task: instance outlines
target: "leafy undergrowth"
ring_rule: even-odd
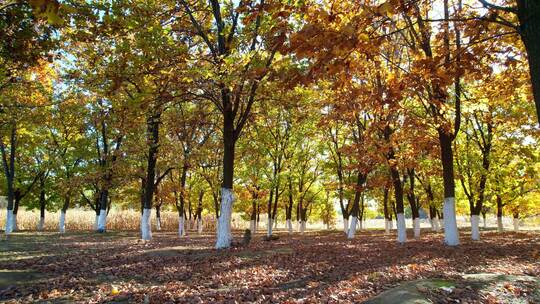
[[[32,302],[39,299],[56,302],[84,302],[95,303],[110,302],[131,303],[135,302],[158,303],[176,302],[187,303],[214,302],[308,302],[358,302],[369,298],[404,281],[425,278],[455,279],[466,273],[496,273],[540,276],[540,234],[536,232],[499,234],[495,232],[484,232],[482,241],[470,242],[466,233],[462,233],[462,245],[456,248],[445,247],[442,243],[442,234],[425,233],[420,240],[410,240],[404,245],[397,245],[394,236],[386,236],[380,231],[361,231],[355,240],[346,240],[342,232],[310,232],[303,235],[281,233],[278,241],[265,242],[260,235],[255,236],[249,246],[219,251],[213,249],[214,235],[190,236],[181,239],[173,233],[154,233],[150,243],[139,242],[137,232],[97,234],[90,233],[54,234],[19,233],[0,243],[2,250],[0,257],[0,276],[24,270],[37,275],[23,281],[12,278],[11,283],[0,287],[0,299],[9,302]]]

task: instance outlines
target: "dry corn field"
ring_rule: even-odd
[[[111,210],[107,217],[107,229],[118,231],[131,231],[140,229],[140,212],[132,210],[120,210],[122,211]],[[95,212],[91,210],[77,209],[69,209],[66,214],[66,231],[83,231],[92,230],[95,222]],[[17,217],[18,230],[36,230],[39,222],[39,212],[35,211],[19,210]],[[178,213],[170,211],[161,211],[161,229],[167,231],[174,231],[178,229]],[[58,230],[60,212],[47,212],[45,216],[45,231],[54,231]],[[215,229],[215,219],[211,216],[205,216],[203,219],[203,226],[205,230],[211,229]],[[0,212],[0,227],[5,227],[6,212],[3,208]],[[156,219],[155,214],[152,214],[152,222],[155,230]],[[193,228],[195,223],[190,224]]]
[[[111,210],[107,217],[107,229],[117,231],[132,231],[140,229],[140,212],[133,210]],[[85,231],[92,230],[95,222],[95,212],[91,210],[87,210],[81,208],[69,209],[66,214],[66,231]],[[35,210],[19,210],[17,217],[18,230],[36,230],[39,222],[39,212]],[[176,231],[178,228],[178,213],[171,211],[161,211],[161,230],[166,231]],[[47,212],[45,218],[45,231],[57,231],[59,222],[60,212]],[[520,230],[537,230],[540,226],[540,216],[522,219],[520,223]],[[210,231],[215,231],[216,222],[214,217],[206,214],[203,218],[203,230],[207,232]],[[238,214],[234,214],[232,222],[233,229],[244,229],[249,228],[249,222],[242,219]],[[364,222],[363,227],[370,229],[382,229],[385,222],[381,219],[370,219]],[[327,226],[320,222],[308,222],[308,229],[324,230]],[[0,229],[5,228],[6,213],[5,209],[0,209]],[[466,217],[458,217],[458,227],[469,227],[470,223]],[[506,229],[512,230],[512,217],[504,217],[503,222]],[[487,218],[487,227],[492,228],[496,227],[497,223],[494,217]],[[259,225],[259,230],[266,229],[266,215],[261,215],[261,221]],[[195,230],[196,223],[193,221],[186,221],[187,230]],[[156,229],[156,218],[155,213],[152,213],[152,229]],[[421,224],[422,228],[430,228],[428,220],[423,220]],[[276,224],[278,228],[285,228],[285,223],[280,221]],[[341,227],[343,223],[338,222],[330,228],[334,229]],[[411,229],[412,225],[410,220],[407,220],[407,227]]]

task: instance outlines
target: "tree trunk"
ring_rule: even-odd
[[[257,213],[255,227],[255,231],[257,231],[259,226],[260,216],[260,202],[257,202]]]
[[[304,208],[302,205],[301,208],[301,216],[300,229],[300,233],[302,234],[304,233],[306,229],[307,219],[307,208]]]
[[[407,199],[408,199],[412,214],[414,237],[416,239],[420,238],[420,229],[419,208],[419,204],[415,195],[415,174],[414,169],[407,169],[407,173],[409,178],[409,190],[407,194]]]
[[[502,218],[503,216],[503,206],[502,199],[500,195],[497,195],[496,198],[497,216],[497,228],[498,232],[503,232],[504,229],[503,224]]]
[[[199,194],[198,206],[196,211],[197,225],[197,233],[202,235],[203,229],[202,214],[203,208],[202,204],[204,196],[204,191],[200,191]]]
[[[532,90],[535,102],[538,122],[540,123],[540,18],[539,14],[540,8],[540,3],[536,0],[518,0],[517,3],[518,14],[519,24],[520,22],[519,32],[523,41],[528,57],[530,76],[532,85]]]
[[[252,207],[250,219],[250,230],[252,235],[255,235],[256,231],[257,212],[257,203],[256,198],[253,198],[252,201]]]
[[[267,205],[267,235],[269,238],[272,234],[273,222],[272,207],[274,191],[274,187],[272,186],[271,186],[269,198]]]
[[[301,207],[301,203],[300,200],[297,204],[296,208],[296,212],[297,228],[297,232],[300,232],[301,230],[301,223],[302,221],[300,213]]]
[[[234,168],[235,146],[235,138],[234,115],[228,91],[224,87],[222,90],[221,95],[224,107],[223,114],[223,179],[221,193],[221,199],[220,216],[218,220],[218,225],[217,238],[215,247],[218,249],[226,248],[230,247],[232,240],[231,226],[232,210],[234,201],[233,184]]]
[[[6,219],[5,234],[10,234],[13,230],[13,219],[14,197],[15,166],[16,154],[16,148],[17,128],[16,123],[12,121],[11,124],[11,129],[9,143],[10,143],[9,156],[3,141],[0,141],[0,148],[2,156],[2,160],[4,171],[6,179],[7,201],[7,208]]]
[[[40,212],[40,220],[37,229],[39,231],[43,231],[44,229],[45,220],[46,200],[45,186],[45,182],[43,178],[40,178],[40,192],[39,196]]]
[[[292,217],[293,199],[292,186],[292,182],[289,178],[288,189],[288,205],[286,205],[286,223],[289,235],[293,232],[292,221]]]
[[[390,169],[393,182],[394,190],[394,198],[396,202],[397,223],[398,237],[398,243],[406,243],[406,227],[404,214],[403,195],[403,190],[398,171],[394,166]]]
[[[65,220],[67,209],[69,208],[70,200],[70,194],[67,194],[64,198],[64,202],[63,206],[61,210],[59,222],[59,232],[61,233],[65,233]]]
[[[160,215],[161,215],[160,211],[161,205],[157,205],[155,206],[156,212],[156,229],[157,231],[161,231],[161,219]]]
[[[351,222],[350,226],[348,230],[347,237],[349,239],[354,239],[359,217],[360,207],[360,201],[362,192],[361,187],[363,186],[366,177],[360,172],[358,172],[355,190],[355,194],[351,211]]]
[[[396,162],[395,153],[393,149],[394,148],[390,148],[386,155],[386,159],[387,159],[394,189],[395,209],[396,216],[397,220],[397,224],[398,236],[397,238],[399,243],[406,243],[406,227],[404,214],[403,195],[403,187],[401,182],[400,175],[398,169],[394,163]],[[390,143],[390,137],[393,131],[388,124],[384,130],[384,138],[386,142]]]
[[[383,207],[385,226],[385,234],[390,234],[390,223],[392,220],[392,216],[390,210],[389,212],[388,204],[388,200],[389,190],[387,186],[385,186],[383,192]]]
[[[147,241],[152,239],[151,226],[151,213],[153,202],[153,198],[155,191],[156,166],[158,154],[159,140],[159,129],[161,113],[160,109],[154,108],[152,113],[147,117],[147,131],[146,135],[148,144],[147,165],[144,191],[143,212],[141,218],[141,239]]]
[[[97,232],[102,233],[106,232],[106,226],[107,208],[108,198],[109,192],[107,187],[104,187],[101,192],[100,197],[100,206]]]
[[[18,227],[17,216],[20,203],[22,197],[21,193],[19,189],[16,189],[15,192],[15,200],[13,209],[12,222],[12,226],[11,230],[14,231],[18,231]]]
[[[513,215],[513,226],[514,232],[518,232],[519,231],[520,221],[519,216],[519,212],[514,212]]]
[[[443,173],[444,199],[443,211],[444,221],[444,225],[445,243],[449,246],[455,246],[459,245],[459,235],[457,227],[455,204],[455,188],[453,160],[452,139],[451,135],[447,134],[443,128],[439,128],[438,131],[440,146],[440,151]]]

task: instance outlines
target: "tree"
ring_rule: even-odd
[[[240,2],[236,8],[232,2],[222,3],[216,0],[210,1],[210,6],[197,4],[192,5],[183,0],[181,2],[187,16],[191,21],[194,31],[206,45],[206,49],[198,55],[208,59],[209,66],[204,67],[209,75],[204,78],[214,85],[207,88],[206,96],[213,102],[222,114],[223,132],[223,176],[221,194],[221,203],[216,248],[226,248],[230,246],[231,240],[230,223],[234,198],[233,189],[235,146],[250,115],[257,96],[257,90],[261,82],[269,72],[277,52],[285,38],[287,11],[284,16],[279,14],[283,8],[273,2],[267,3],[263,0],[258,4]],[[207,22],[209,15],[213,20],[214,25]]]

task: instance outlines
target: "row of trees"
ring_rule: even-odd
[[[446,244],[459,245],[456,212],[471,214],[472,239],[479,239],[479,215],[488,211],[486,203],[492,201],[500,219],[504,207],[517,218],[538,212],[539,171],[538,128],[534,115],[528,59],[534,58],[534,44],[520,40],[535,36],[523,25],[517,33],[506,21],[514,12],[487,2],[464,6],[461,0],[446,0],[440,5],[425,1],[283,3],[279,1],[168,1],[58,2],[49,0],[14,3],[0,8],[0,22],[3,38],[0,53],[1,143],[4,190],[8,199],[6,233],[13,231],[19,205],[41,209],[41,229],[46,210],[61,209],[60,231],[64,231],[65,216],[69,206],[85,205],[96,211],[96,230],[104,233],[110,207],[141,209],[141,238],[151,240],[150,214],[154,208],[159,220],[160,209],[172,206],[179,212],[179,234],[184,236],[186,218],[201,220],[203,213],[213,214],[218,222],[216,248],[230,247],[232,210],[245,214],[254,230],[262,212],[267,214],[269,236],[278,216],[284,216],[290,232],[294,215],[303,230],[310,214],[330,223],[334,216],[334,202],[338,203],[348,237],[353,239],[357,224],[364,217],[366,201],[376,201],[388,224],[397,219],[398,242],[406,242],[404,204],[410,205],[416,238],[420,236],[420,208],[427,210],[435,228],[443,217]],[[468,210],[456,210],[456,198],[467,201]]]

